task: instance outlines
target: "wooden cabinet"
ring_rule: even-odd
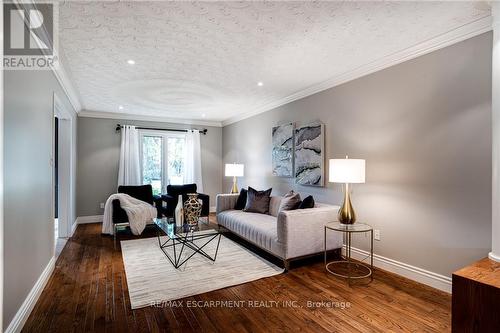
[[[500,264],[489,259],[485,258],[454,273],[452,277],[452,333],[478,332],[479,333],[500,332]]]

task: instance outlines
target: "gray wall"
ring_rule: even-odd
[[[487,255],[491,244],[491,59],[492,36],[490,32],[460,43],[294,102],[223,128],[223,154],[225,162],[239,161],[245,164],[245,178],[241,183],[261,188],[273,187],[273,192],[279,195],[293,188],[303,194],[313,194],[317,201],[335,204],[341,204],[341,185],[329,183],[323,188],[295,186],[293,179],[279,178],[271,176],[271,126],[285,122],[295,122],[299,125],[318,120],[326,124],[325,159],[343,157],[347,154],[353,158],[365,158],[367,165],[366,184],[355,185],[353,200],[360,221],[364,221],[381,230],[381,241],[375,243],[375,252],[380,255],[448,276],[458,268]],[[366,249],[363,237],[354,245]],[[230,185],[230,179],[224,179],[224,189]]]
[[[102,215],[104,210],[99,207],[100,203],[105,202],[109,195],[116,192],[117,184],[121,134],[115,132],[116,124],[127,124],[147,127],[162,128],[179,128],[183,129],[190,126],[186,125],[114,119],[86,118],[80,116],[78,124],[78,149],[77,216]],[[222,177],[222,129],[217,127],[193,126],[197,128],[208,128],[208,134],[201,137],[202,176],[205,193],[210,195],[211,205],[215,205],[215,195],[221,191]]]
[[[76,116],[58,82],[51,71],[4,71],[4,220],[4,296],[3,325],[7,327],[53,255],[54,248],[53,186],[52,179],[53,169],[50,164],[53,141],[53,93],[55,92],[68,110],[73,114],[76,124]],[[70,212],[74,216],[76,212]]]

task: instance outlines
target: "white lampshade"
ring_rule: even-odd
[[[365,183],[365,159],[347,159],[329,159],[329,182],[338,183]]]
[[[225,176],[236,177],[242,177],[244,174],[244,165],[242,164],[225,164]]]

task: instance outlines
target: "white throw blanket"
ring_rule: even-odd
[[[118,198],[121,207],[127,214],[131,231],[135,235],[140,235],[148,222],[150,222],[157,217],[157,211],[155,207],[143,201],[134,198],[126,194],[119,193],[117,194],[112,194],[106,201],[103,220],[102,233],[113,235],[114,231],[112,218],[113,214],[113,208],[112,201]]]

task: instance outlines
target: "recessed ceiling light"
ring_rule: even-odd
[[[128,64],[133,65],[135,64],[135,61],[131,59],[130,58],[127,62]]]
[[[206,114],[204,112],[201,116],[203,117],[201,118],[205,118],[206,116]]]
[[[121,104],[118,108],[119,110],[123,110],[124,108]]]
[[[257,85],[259,86],[263,86],[263,82],[258,82]]]

